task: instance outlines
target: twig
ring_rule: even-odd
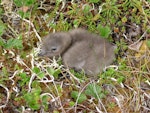
[[[42,41],[41,38],[37,32],[35,28],[33,23],[31,21],[24,18],[22,18],[22,20],[28,23],[32,28],[35,34],[40,42]],[[20,14],[19,16],[18,14],[17,16],[21,18]]]
[[[1,87],[5,89],[7,94],[7,98],[5,104],[0,106],[0,110],[2,108],[5,108],[9,100],[10,94],[8,88],[1,84],[0,85]]]

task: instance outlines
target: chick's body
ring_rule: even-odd
[[[50,57],[54,56],[61,55],[63,62],[63,64],[67,67],[75,69],[77,71],[84,71],[86,75],[93,76],[98,74],[102,71],[104,67],[110,65],[112,62],[115,56],[114,51],[114,46],[106,40],[95,34],[90,33],[85,30],[81,29],[76,29],[68,32],[60,33],[56,33],[46,36],[48,37],[44,39],[43,44],[42,51],[44,51],[46,53],[41,56],[46,56]],[[53,47],[54,48],[57,49],[53,52],[55,53],[51,53],[44,48],[48,48],[51,52]],[[59,41],[59,44],[55,44],[58,43]]]

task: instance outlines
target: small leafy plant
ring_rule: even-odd
[[[97,29],[102,37],[107,38],[108,38],[109,34],[110,36],[111,31],[109,27],[107,26],[102,26],[100,23],[97,27]]]
[[[78,91],[73,91],[71,93],[71,97],[75,100],[76,100],[78,104],[79,102],[79,104],[85,101],[86,99],[87,101],[87,98],[85,94],[83,93],[80,94]]]
[[[22,42],[23,44],[22,39],[21,37],[18,38],[11,38],[5,42],[1,37],[0,40],[0,46],[2,46],[7,49],[14,48],[19,49],[23,49],[23,45]]]
[[[88,85],[84,92],[80,93],[77,91],[72,91],[71,93],[71,97],[76,101],[78,102],[76,103],[80,103],[79,104],[87,100],[88,99],[87,96],[90,96],[96,98],[94,99],[104,98],[106,94],[105,93],[100,86],[95,83],[92,83]]]
[[[25,94],[24,97],[25,100],[27,104],[30,108],[34,110],[38,110],[40,108],[41,104],[41,98],[40,97],[41,89],[40,88],[38,89],[34,89],[30,92]]]
[[[105,93],[103,91],[100,86],[95,83],[91,83],[93,84],[89,84],[86,89],[85,92],[85,94],[93,97],[97,99],[100,98],[104,98],[105,97]]]

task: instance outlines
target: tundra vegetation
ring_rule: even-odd
[[[71,0],[0,0],[0,112],[5,113],[10,112],[14,113],[27,112],[31,113],[36,112],[67,113],[76,113],[80,112],[89,113],[98,113],[102,112],[111,113],[146,113],[150,112],[150,0]],[[116,45],[117,47],[115,51],[116,57],[112,66],[106,68],[103,73],[99,74],[97,80],[93,80],[86,77],[82,72],[78,73],[73,70],[70,70],[63,68],[61,58],[57,60],[55,58],[51,59],[47,58],[41,58],[37,56],[40,49],[40,43],[45,35],[53,32],[66,31],[79,27],[86,29],[90,32],[98,34]]]

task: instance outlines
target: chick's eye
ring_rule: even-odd
[[[53,52],[54,52],[58,49],[56,47],[52,47],[51,50]]]

